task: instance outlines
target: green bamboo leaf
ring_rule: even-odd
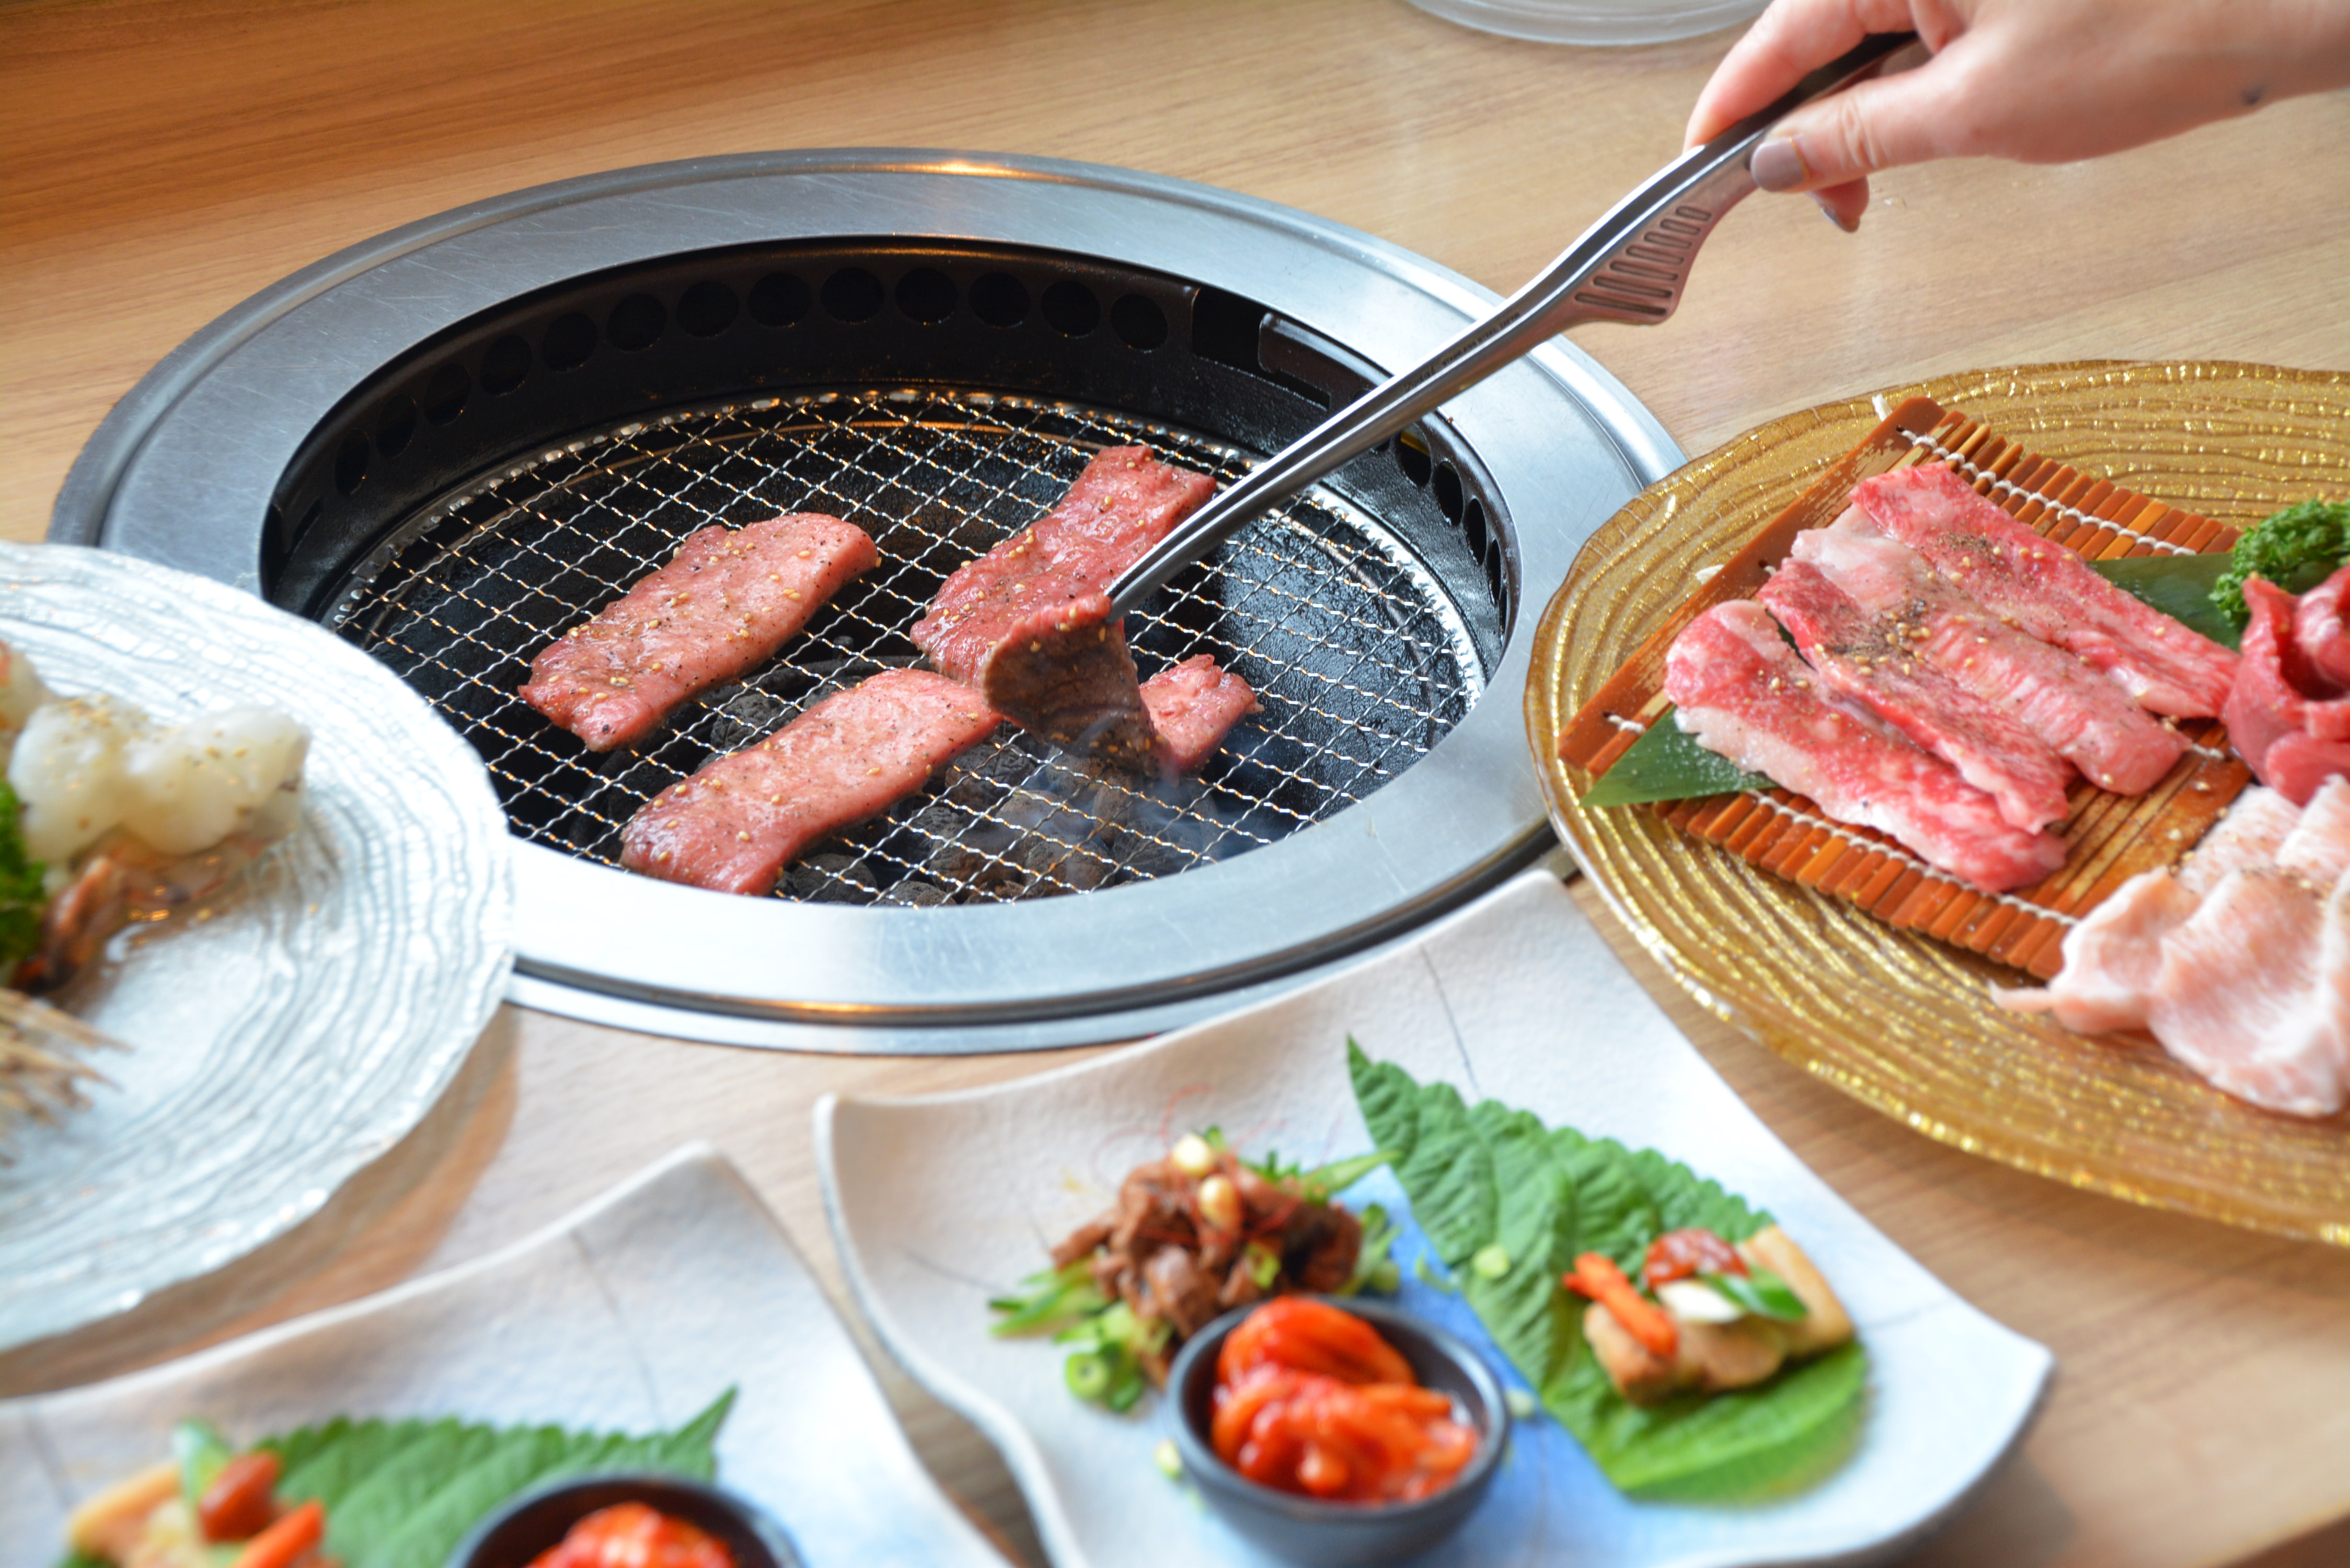
[[[2222,553],[2208,555],[2156,555],[2090,562],[2092,568],[2111,583],[2209,639],[2231,649],[2240,646],[2241,630],[2212,600],[2212,588],[2230,565],[2231,556]]]
[[[1695,739],[1681,731],[1668,708],[1581,797],[1581,805],[1592,808],[1692,798],[1771,787],[1769,779],[1739,768],[1733,762],[1700,745]]]

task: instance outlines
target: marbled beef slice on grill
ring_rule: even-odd
[[[775,733],[748,748],[713,760],[649,803],[622,828],[622,864],[634,872],[718,891],[758,896],[771,889],[782,867],[815,840],[878,814],[922,786],[933,771],[993,732],[999,722],[966,687],[927,671],[891,669],[810,706]]]
[[[849,580],[877,564],[876,548],[868,535],[851,524],[820,514],[795,514],[749,524],[733,530],[714,524],[688,536],[671,559],[538,653],[520,696],[551,721],[573,732],[594,752],[631,744],[654,729],[679,703],[710,686],[737,678],[767,660]]]
[[[912,639],[941,671],[982,691],[997,711],[1058,743],[1138,763],[1153,754],[1150,726],[1121,629],[1111,622],[1105,593],[1113,581],[1213,493],[1213,479],[1158,462],[1144,447],[1110,448],[1097,455],[1051,514],[952,573],[911,633]]]

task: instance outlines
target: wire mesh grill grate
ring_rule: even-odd
[[[327,622],[396,670],[462,731],[485,759],[515,833],[579,857],[617,865],[619,828],[640,805],[712,756],[754,743],[814,700],[919,656],[906,635],[951,570],[1049,510],[1100,448],[1141,441],[1172,462],[1232,480],[1250,461],[1236,449],[1121,414],[1019,398],[929,390],[847,392],[743,402],[619,426],[525,461],[401,526],[355,572]],[[910,905],[1013,901],[1159,877],[1267,846],[1365,797],[1420,757],[1475,705],[1483,683],[1473,643],[1449,593],[1390,534],[1357,508],[1318,490],[1245,530],[1127,619],[1129,643],[1144,677],[1201,651],[1250,682],[1261,704],[1196,777],[1163,782],[1081,763],[1008,725],[889,812],[824,842],[784,874],[777,896],[805,900]],[[866,529],[881,557],[751,679],[702,691],[638,749],[594,754],[515,697],[536,651],[666,560],[684,536],[713,521],[738,524],[786,510],[833,513]]]

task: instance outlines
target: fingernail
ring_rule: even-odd
[[[1806,182],[1807,172],[1795,139],[1792,136],[1769,139],[1758,145],[1750,159],[1750,172],[1760,189],[1766,192],[1787,192],[1800,189]]]
[[[1858,226],[1857,215],[1848,216],[1840,213],[1825,199],[1815,195],[1814,199],[1820,211],[1841,230],[1847,234],[1856,234]]]

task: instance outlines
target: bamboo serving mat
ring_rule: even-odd
[[[2215,718],[2179,724],[2193,747],[2147,794],[2123,797],[2076,779],[2066,819],[2053,829],[2067,842],[2066,864],[2039,883],[2005,894],[1986,893],[1933,867],[1877,831],[1831,821],[1814,802],[1779,788],[1649,805],[1679,829],[1727,848],[1761,868],[1852,903],[1898,929],[1918,931],[2047,980],[2059,971],[2064,933],[2131,876],[2177,862],[2246,785],[2250,771],[2228,746],[2224,725]],[[1753,597],[1799,532],[1833,524],[1859,480],[1918,462],[1943,462],[2015,517],[2089,560],[2166,553],[2220,553],[2234,545],[2236,530],[2042,457],[1926,398],[1907,400],[1688,599],[1581,710],[1558,742],[1561,758],[1597,778],[1669,707],[1662,692],[1665,652],[1684,626],[1715,604]]]

